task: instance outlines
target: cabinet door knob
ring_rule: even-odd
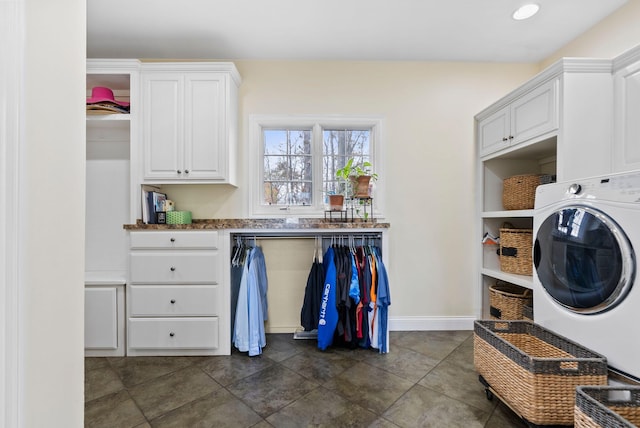
[[[177,173],[180,174],[183,172],[181,170],[177,170]]]
[[[175,299],[171,299],[170,302],[171,304],[175,304],[176,302],[176,300]]]
[[[171,237],[173,238],[170,238],[170,242],[175,242],[175,238]]]
[[[511,135],[509,137],[510,140],[515,138]]]
[[[174,337],[175,336],[174,332],[170,332],[169,335],[170,337]]]
[[[170,269],[172,272],[176,270],[176,268],[172,266],[171,268],[170,266]]]
[[[189,174],[189,170],[185,170],[185,174]]]
[[[507,137],[503,137],[502,140],[503,141],[508,141],[508,138]]]

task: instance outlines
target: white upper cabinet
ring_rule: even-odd
[[[611,60],[565,58],[555,63],[523,85],[476,115],[478,147],[479,158],[486,160],[507,156],[514,158],[525,147],[532,146],[530,150],[536,150],[537,143],[551,139],[557,140],[557,169],[558,181],[608,173],[611,169],[611,142],[613,115],[612,111],[613,99],[611,67]]]
[[[558,126],[558,80],[555,79],[536,88],[516,99],[504,107],[478,122],[478,128],[481,157],[545,134],[555,130]]]
[[[238,87],[240,83],[240,77],[233,63],[144,63],[141,72],[143,113],[142,123],[143,159],[143,181],[150,183],[206,182],[235,184],[238,104]]]
[[[640,122],[637,118],[640,118],[640,46],[618,57],[614,62],[614,105],[615,117],[613,151],[613,172],[621,172],[640,169]]]

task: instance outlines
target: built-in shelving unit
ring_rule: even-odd
[[[602,143],[610,140],[612,129],[612,87],[611,60],[575,59],[562,59],[475,116],[478,153],[477,201],[479,261],[478,265],[479,281],[476,297],[478,318],[489,318],[489,287],[500,280],[529,288],[533,288],[533,276],[513,274],[501,271],[497,245],[480,244],[484,233],[499,237],[501,227],[507,223],[514,228],[533,229],[534,209],[505,210],[502,202],[503,180],[512,176],[526,174],[552,175],[560,181],[609,172],[611,160],[610,146]]]
[[[137,132],[138,83],[138,70],[139,64],[137,60],[88,60],[86,76],[87,98],[91,95],[92,88],[100,86],[112,89],[117,100],[131,101],[131,114],[86,114],[86,200],[85,233],[85,354],[89,356],[122,356],[125,352],[124,308],[128,263],[128,237],[122,226],[132,221],[131,166],[136,156],[135,144]]]
[[[536,144],[528,145],[519,150],[513,150],[506,153],[488,157],[482,161],[482,190],[483,200],[480,215],[482,231],[496,237],[500,235],[500,228],[507,223],[516,228],[529,229],[533,228],[533,209],[515,210],[504,210],[502,203],[502,196],[503,180],[514,175],[527,174],[541,174],[556,175],[556,136],[541,141]],[[532,289],[533,277],[530,275],[519,275],[501,271],[498,252],[498,245],[483,244],[482,251],[480,273],[481,281],[482,301],[487,303],[489,286],[495,284],[497,280],[504,281]],[[488,317],[488,305],[483,304],[482,311],[482,318]]]

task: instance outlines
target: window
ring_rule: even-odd
[[[264,192],[261,199],[263,204],[284,206],[297,205],[312,205],[313,174],[311,142],[311,129],[263,129],[262,133],[263,145],[263,172],[262,176]]]
[[[371,152],[370,147],[371,133],[371,129],[323,129],[323,196],[330,194],[335,194],[343,192],[342,185],[336,178],[336,171],[345,166],[349,159],[354,158],[353,165],[365,165],[365,161],[371,163]]]
[[[380,137],[381,120],[376,118],[315,118],[303,116],[250,116],[250,160],[251,214],[257,216],[291,214],[315,216],[322,215],[328,202],[328,194],[341,193],[343,184],[336,179],[336,171],[341,168],[353,157],[355,166],[369,162],[376,173],[380,174],[381,166],[378,145]],[[379,198],[381,193],[378,189],[374,195],[378,206],[375,212],[379,213]]]

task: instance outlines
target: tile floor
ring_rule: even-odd
[[[291,334],[269,334],[263,355],[255,358],[236,352],[227,357],[153,357],[85,358],[85,427],[127,427],[333,427],[526,427],[503,403],[488,400],[473,368],[473,336],[471,331],[436,332],[390,332],[390,354],[379,354],[373,350],[333,348],[323,352],[319,351],[314,340],[294,340]]]

